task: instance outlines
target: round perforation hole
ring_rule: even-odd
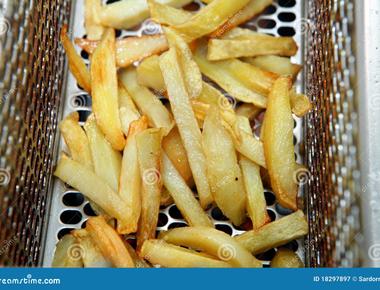
[[[271,261],[274,257],[276,253],[276,250],[275,249],[271,249],[263,253],[256,255],[256,258],[262,261]]]
[[[285,208],[281,206],[281,205],[277,203],[275,207],[276,211],[281,215],[286,216],[284,215],[288,215],[292,213],[294,212],[290,209]]]
[[[288,12],[283,12],[278,14],[278,19],[283,22],[292,22],[296,20],[296,15],[294,13]]]
[[[75,210],[65,210],[65,211],[61,213],[60,218],[61,222],[65,224],[73,224],[71,225],[78,224],[82,219],[82,215],[79,211]]]
[[[289,27],[280,27],[277,32],[281,36],[287,37],[291,37],[295,35],[296,33],[294,29],[295,28]]]
[[[69,192],[65,193],[62,199],[64,205],[69,206],[73,206],[77,207],[83,204],[84,200],[84,198],[82,194],[78,192]]]
[[[265,194],[265,197],[267,205],[270,206],[274,204],[276,200],[276,198],[274,194],[271,192],[267,191],[263,194]]]
[[[183,227],[187,227],[188,225],[186,223],[182,222],[173,222],[175,223],[171,223],[168,227],[168,229],[171,229]]]
[[[92,216],[96,216],[96,214],[92,208],[90,204],[91,203],[87,203],[84,207],[83,210],[86,215],[91,217]]]
[[[271,15],[275,13],[277,9],[274,5],[271,5],[269,6],[263,11],[263,15]]]
[[[68,234],[73,230],[75,229],[73,228],[64,228],[60,230],[57,235],[57,238],[60,239],[67,234]]]
[[[229,225],[221,224],[216,224],[215,227],[216,229],[224,232],[229,235],[232,235],[233,231],[233,230]]]
[[[291,8],[289,7],[294,7],[296,5],[296,1],[294,0],[278,0],[278,4],[282,7]]]
[[[259,27],[265,29],[274,29],[272,28],[276,27],[276,22],[274,20],[268,19],[260,19],[258,22]]]
[[[86,122],[86,121],[88,117],[89,116],[91,115],[91,111],[87,110],[79,110],[77,111],[79,115],[79,122],[83,123]]]
[[[158,222],[157,226],[160,227],[164,227],[168,222],[168,218],[166,214],[162,213],[159,214]]]
[[[211,215],[215,220],[220,221],[227,221],[228,219],[229,218],[225,217],[221,210],[217,207],[216,207],[211,210]]]
[[[172,218],[177,219],[183,219],[183,217],[181,213],[178,208],[174,205],[169,209],[169,214]]]
[[[269,209],[268,208],[267,212],[272,222],[276,220],[276,213],[273,211]]]

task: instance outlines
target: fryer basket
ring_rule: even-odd
[[[64,24],[69,24],[71,37],[80,37],[84,36],[83,19],[83,1],[55,0],[48,1],[26,0],[0,0],[0,61],[0,175],[0,264],[7,266],[50,266],[55,245],[59,238],[72,229],[82,227],[86,219],[94,213],[82,195],[51,176],[59,151],[66,148],[57,131],[57,124],[62,117],[73,111],[78,111],[82,123],[91,112],[91,98],[78,87],[74,78],[67,70],[63,49],[59,43],[59,32]],[[368,129],[365,124],[359,122],[360,98],[363,90],[358,84],[358,63],[362,48],[355,47],[356,31],[362,27],[357,20],[367,1],[341,0],[277,0],[260,16],[244,26],[274,35],[293,36],[301,49],[293,61],[305,64],[304,69],[296,84],[297,90],[306,92],[313,103],[313,110],[302,120],[296,118],[294,131],[298,162],[302,162],[308,167],[299,178],[305,211],[308,215],[310,231],[306,238],[286,245],[296,250],[309,267],[347,267],[373,264],[374,259],[368,259],[368,249],[374,244],[363,243],[367,238],[368,232],[375,236],[376,229],[361,226],[361,215],[370,209],[367,203],[360,204],[363,193],[363,176],[361,176],[365,145],[358,143],[360,131]],[[184,221],[174,205],[161,209],[158,231],[183,225]],[[222,218],[219,211],[215,208],[208,211],[218,228],[233,235],[242,233],[242,229],[233,226]],[[131,31],[118,31],[118,37],[157,33],[157,28],[147,19],[139,29]],[[280,218],[284,212],[273,200],[273,194],[266,190],[269,211],[273,220]],[[260,257],[268,264],[275,251],[271,250]],[[366,188],[366,197],[371,195],[371,185]],[[195,1],[193,8],[201,7],[201,1]],[[78,49],[84,59],[88,62],[88,56]]]

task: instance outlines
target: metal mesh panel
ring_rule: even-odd
[[[70,14],[70,0],[36,1],[2,1],[0,20],[0,37],[1,41],[0,54],[0,156],[0,263],[4,265],[35,266],[40,264],[41,251],[43,247],[44,225],[46,221],[46,210],[49,202],[48,193],[54,156],[56,130],[60,109],[61,92],[64,82],[65,60],[62,49],[59,44],[59,28],[67,21]]]
[[[339,266],[348,267],[359,266],[358,244],[360,223],[359,214],[358,196],[360,189],[360,177],[358,165],[357,140],[358,119],[356,101],[354,92],[355,80],[355,57],[352,51],[353,15],[353,4],[352,0],[332,1],[308,1],[308,20],[304,22],[308,31],[308,36],[306,40],[306,63],[305,82],[308,94],[314,103],[314,110],[306,117],[305,138],[306,163],[311,172],[306,190],[308,194],[306,201],[309,218],[310,230],[306,246],[309,266],[335,267]]]

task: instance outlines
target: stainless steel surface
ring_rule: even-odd
[[[359,127],[361,175],[362,184],[361,193],[362,216],[363,224],[362,249],[363,266],[370,267],[380,267],[380,160],[380,2],[376,0],[364,0],[356,10],[356,50],[358,57],[358,85],[356,89],[360,101],[359,104],[360,127]]]
[[[64,0],[41,1],[8,0],[0,2],[0,167],[0,264],[7,266],[36,266],[41,264],[45,233],[46,215],[49,202],[49,190],[56,145],[56,128],[60,110],[61,98],[65,69],[65,57],[58,41],[58,33],[62,24],[68,20],[70,13],[70,1]]]
[[[44,262],[44,266],[50,266],[55,246],[59,236],[67,232],[68,230],[82,227],[88,216],[87,211],[89,206],[87,201],[79,202],[74,205],[65,205],[63,200],[67,195],[72,196],[77,195],[75,190],[66,188],[62,182],[55,180],[52,201],[52,205],[49,217],[49,225]],[[302,8],[301,1],[296,1],[293,6],[291,2],[283,1],[287,7],[280,6],[277,2],[263,15],[246,25],[246,26],[260,31],[277,35],[289,35],[294,36],[298,44],[302,47],[302,42],[303,32],[301,28],[301,14]],[[91,109],[89,99],[83,91],[79,89],[73,76],[69,73],[64,109],[63,114],[66,115],[75,110],[82,112],[81,115],[85,116]],[[161,210],[159,225],[158,230],[166,230],[173,227],[184,225],[184,221],[173,206]],[[81,1],[76,2],[74,19],[71,32],[73,37],[82,37],[85,33],[83,25],[83,6]],[[216,227],[229,233],[235,235],[243,232],[241,228],[236,228],[214,211],[210,210],[209,213],[215,223]],[[136,31],[122,31],[119,37],[130,36],[139,36],[143,34],[155,33],[159,30],[152,28],[152,22],[148,20]],[[302,155],[300,151],[300,145],[302,141],[302,123],[300,119],[295,119],[296,124],[294,132],[297,143],[296,147],[297,151],[297,161],[302,163]],[[299,255],[304,258],[303,240],[291,242],[288,246],[296,250]],[[277,220],[281,215],[277,209],[275,202],[268,204],[268,209]],[[260,257],[268,265],[276,250],[271,250]],[[289,22],[279,21],[279,14],[284,15],[284,13],[289,13],[294,15],[294,19],[288,14],[291,20]],[[302,49],[300,53],[294,58],[294,62],[301,63],[302,59]],[[297,82],[297,90],[302,91],[303,81],[301,77]],[[60,149],[65,149],[63,140],[60,141]],[[268,198],[274,195],[267,189]],[[201,1],[196,1],[200,7]]]

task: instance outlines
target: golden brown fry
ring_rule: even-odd
[[[183,246],[201,250],[236,267],[262,267],[262,263],[258,260],[246,249],[237,242],[232,237],[225,233],[212,228],[202,227],[184,227],[171,230],[162,234],[162,239],[165,241],[179,246]]]
[[[232,266],[225,262],[211,258],[203,255],[197,252],[173,245],[166,243],[161,240],[149,240],[144,243],[140,256],[147,260],[151,263],[155,265],[160,265],[164,267],[181,268],[229,268]]]
[[[101,25],[99,16],[101,9],[101,0],[85,0],[85,23],[84,23],[86,31],[87,39],[92,40],[97,40],[101,39],[101,37],[104,31],[104,27]]]
[[[294,80],[296,79],[298,74],[303,67],[300,65],[291,63],[290,58],[286,57],[282,57],[273,55],[269,55],[267,56],[260,56],[254,57],[244,58],[244,61],[264,70],[275,73],[279,75],[287,76],[288,75],[292,75]]]
[[[211,107],[204,122],[203,131],[203,146],[207,159],[207,173],[213,195],[216,203],[222,211],[235,225],[239,225],[243,223],[245,218],[245,209],[246,197],[240,169],[238,163],[234,145],[231,137],[222,124],[221,118],[219,113],[217,107]]]
[[[91,235],[92,239],[98,247],[102,253],[115,267],[122,268],[134,268],[135,266],[133,260],[130,255],[121,237],[117,233],[105,220],[101,215],[97,217],[92,217],[87,220],[86,229],[89,233]]]
[[[194,54],[194,58],[200,68],[202,73],[215,82],[233,97],[238,100],[248,103],[251,103],[261,108],[265,108],[267,100],[266,97],[253,91],[233,75],[230,70],[227,70],[221,66],[219,62],[212,62],[207,60],[205,52],[205,47],[200,46]]]
[[[296,253],[291,250],[285,248],[281,248],[279,249],[278,249],[275,256],[272,260],[270,264],[271,268],[305,268],[304,264]]]
[[[142,60],[147,57],[160,53],[168,49],[168,44],[166,38],[163,34],[159,34],[155,35],[145,35],[141,37],[131,37],[120,39],[116,41],[116,65],[119,67],[127,67],[134,63],[134,62]],[[94,41],[82,38],[76,38],[75,41],[76,44],[90,54],[94,52],[99,43],[98,41]]]
[[[268,98],[268,106],[265,116],[264,137],[263,141],[264,145],[264,150],[267,167],[270,177],[272,188],[278,201],[283,206],[295,210],[297,209],[297,201],[298,187],[295,179],[292,173],[296,168],[296,163],[294,154],[293,131],[294,121],[292,115],[290,103],[290,99],[291,79],[284,77],[280,77],[275,83],[271,92]]]
[[[136,139],[137,134],[146,130],[148,126],[148,119],[144,116],[138,120],[131,123],[125,148],[124,149],[119,185],[119,196],[125,201],[129,208],[127,216],[126,215],[127,224],[122,223],[118,223],[118,232],[124,234],[128,234],[136,232],[141,211],[141,177],[139,167]]]
[[[73,235],[69,234],[61,238],[57,244],[56,247],[52,263],[52,267],[56,267],[63,268],[61,267],[74,268],[79,268],[83,267],[83,252],[80,245],[77,240]]]
[[[237,79],[247,87],[259,94],[266,96],[268,95],[274,82],[279,76],[279,75],[261,69],[247,63],[245,63],[237,59],[230,59],[232,60],[219,61],[218,64],[220,68],[224,69],[229,72]]]
[[[275,37],[263,34],[255,33],[251,32],[251,35],[246,35],[232,39],[210,39],[208,46],[208,52],[207,59],[213,61],[220,60],[243,57],[250,57],[266,55],[293,56],[297,53],[298,48],[293,38],[289,37]]]
[[[268,5],[272,4],[273,0],[251,0],[248,4],[231,17],[222,25],[215,31],[211,35],[211,37],[219,37],[221,36],[230,30],[251,19],[262,12]],[[214,0],[203,1],[209,3]]]
[[[148,0],[149,7],[152,20],[161,24],[161,25],[165,25],[172,26],[179,25],[189,20],[194,14],[185,10],[179,9],[166,5],[160,3],[154,0]]]
[[[130,255],[134,263],[136,268],[151,268],[151,267],[148,262],[147,262],[143,259],[139,257],[134,249],[129,243],[128,241],[124,241],[126,242],[124,244]]]
[[[253,229],[257,229],[271,221],[268,215],[267,211],[267,207],[262,180],[261,179],[260,171],[260,167],[256,164],[244,156],[242,154],[240,157],[240,166],[242,171],[243,179],[247,196],[247,211],[251,219],[253,225]],[[239,116],[237,119],[237,124],[242,131],[245,132],[253,138],[252,129],[250,125],[249,119],[244,117]]]
[[[128,136],[129,128],[132,122],[137,120],[140,118],[140,114],[133,101],[131,97],[120,81],[119,83],[118,89],[119,105],[119,112],[121,124],[123,132],[126,136]]]
[[[101,178],[98,177],[94,172],[78,162],[74,161],[63,155],[59,161],[54,175],[61,179],[61,180],[79,191],[102,208],[108,215],[117,219],[120,221],[125,222],[125,218],[128,208],[124,201],[120,198],[118,194],[112,190],[110,186]]]
[[[125,87],[131,96],[133,100],[140,110],[142,114],[148,117],[151,126],[157,128],[164,128],[164,135],[166,135],[170,132],[174,125],[174,121],[170,113],[166,108],[160,101],[148,88],[141,86],[137,83],[137,77],[136,72],[134,68],[129,68],[121,71],[120,78]]]
[[[94,242],[86,229],[81,229],[79,230],[74,230],[71,234],[77,239],[78,243],[78,250],[82,253],[82,257],[83,263],[85,268],[103,268],[112,267],[112,265],[102,254],[100,250]]]
[[[290,100],[292,111],[297,117],[303,117],[312,109],[312,105],[309,99],[306,95],[302,94],[298,94],[294,91],[292,89],[291,93]]]
[[[160,66],[167,88],[172,111],[178,127],[184,146],[186,150],[190,166],[192,170],[193,177],[196,184],[202,208],[206,208],[212,201],[212,197],[209,184],[206,175],[206,159],[202,147],[202,136],[195,116],[191,104],[189,96],[186,90],[185,83],[183,79],[179,63],[177,57],[176,49],[172,48],[160,58]]]
[[[182,37],[177,34],[173,29],[169,28],[164,28],[165,34],[168,40],[170,48],[176,48],[178,60],[185,83],[187,92],[188,92],[190,98],[196,98],[201,94],[202,90],[202,75],[200,70],[198,66],[194,60],[193,61],[192,53],[189,47]]]
[[[214,0],[213,2],[205,7],[199,12],[194,15],[190,20],[180,25],[174,27],[179,33],[183,35],[188,42],[190,42],[201,37],[209,34],[216,30],[232,16],[245,6],[250,0],[236,0],[232,1],[218,0]]]
[[[73,112],[60,122],[59,127],[61,133],[64,139],[66,144],[69,148],[72,159],[84,165],[90,169],[93,169],[93,162],[91,154],[89,142],[86,134],[80,126],[79,123],[79,116],[78,112]]]
[[[166,187],[173,198],[175,203],[190,226],[197,226],[214,227],[212,222],[207,215],[203,210],[196,199],[193,193],[179,173],[174,166],[166,154],[163,154],[162,161],[163,167],[162,176],[163,182]]]
[[[100,177],[105,180],[112,189],[117,193],[119,186],[119,179],[121,167],[121,163],[122,159],[120,152],[114,150],[109,142],[105,138],[104,134],[100,130],[96,123],[94,115],[93,114],[88,117],[86,122],[84,128],[87,134],[90,149],[91,149],[92,158],[94,166],[94,172]]]
[[[169,192],[164,186],[161,192],[160,205],[166,207],[174,203],[174,201]]]
[[[120,122],[118,102],[118,87],[116,71],[115,56],[115,32],[111,29],[107,29],[104,34],[102,40],[92,56],[91,63],[92,98],[93,104],[93,109],[98,125],[105,135],[106,139],[111,143],[112,147],[120,151],[124,149],[125,141]]]
[[[142,61],[136,69],[137,75],[137,79],[139,84],[153,89],[161,94],[165,94],[166,88],[164,80],[159,65],[159,56],[155,55],[147,58]]]
[[[293,240],[308,234],[308,225],[304,213],[299,210],[298,211],[273,222],[267,224],[257,230],[252,230],[234,238],[254,255],[255,255],[285,244]]]
[[[70,71],[71,71],[78,83],[83,89],[89,93],[91,93],[91,77],[86,65],[80,55],[76,51],[67,34],[67,24],[61,30],[60,39],[67,55],[69,64]]]
[[[138,156],[140,173],[142,180],[142,203],[141,212],[137,234],[137,249],[140,250],[144,242],[149,239],[154,238],[156,230],[158,219],[160,204],[160,197],[162,185],[161,174],[161,147],[162,133],[161,129],[148,129],[136,135],[136,140],[138,151]]]
[[[237,109],[236,110],[236,114],[239,116],[243,116],[251,120],[255,119],[263,110],[264,109],[260,108],[257,107],[252,104],[246,103],[242,103],[244,104],[239,105]]]
[[[110,4],[103,6],[101,13],[101,21],[104,26],[112,27],[119,29],[129,29],[134,27],[146,19],[150,16],[148,4],[146,0],[140,0],[138,1],[120,1]],[[162,4],[172,6],[178,8],[188,4],[194,0],[158,0],[156,1]]]
[[[187,154],[177,127],[174,127],[167,136],[164,137],[162,143],[162,147],[175,167],[186,182],[190,186],[194,185],[193,184],[192,174],[188,159]]]

